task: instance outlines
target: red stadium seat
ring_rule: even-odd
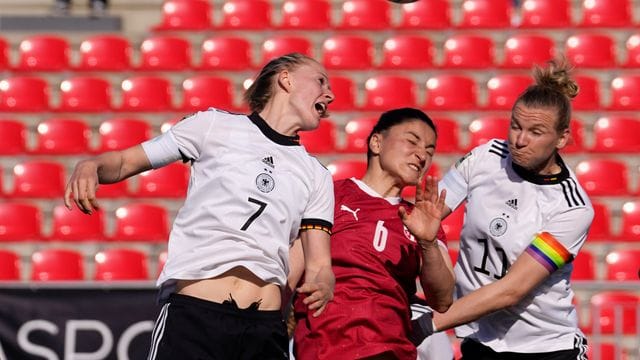
[[[49,85],[45,79],[37,77],[14,77],[5,79],[0,81],[0,111],[13,112],[41,112],[49,110]]]
[[[613,38],[608,35],[602,34],[597,34],[583,33],[570,36],[565,43],[565,53],[568,60],[574,65],[579,68],[610,68],[616,66],[616,45]]]
[[[587,193],[592,196],[625,196],[629,195],[629,184],[627,167],[625,163],[619,160],[609,159],[590,158],[582,161],[576,166],[576,174],[579,181],[582,185]]]
[[[308,38],[300,36],[292,36],[287,35],[281,36],[271,37],[265,40],[262,46],[262,65],[273,59],[289,53],[297,52],[313,58],[313,44]]]
[[[324,40],[323,46],[322,63],[328,69],[341,69],[364,70],[372,67],[374,49],[371,40],[365,37],[356,35],[334,35]]]
[[[219,28],[224,29],[236,29],[259,30],[271,28],[271,3],[267,0],[225,0],[223,7],[223,18]]]
[[[323,119],[317,129],[310,131],[303,131],[299,132],[301,144],[305,147],[307,151],[313,154],[321,154],[332,153],[336,151],[336,132],[335,123],[329,119]]]
[[[441,225],[445,233],[447,240],[450,241],[459,240],[464,221],[465,208],[465,204],[462,204],[443,220]]]
[[[350,77],[336,75],[338,76],[331,76],[330,81],[331,87],[335,97],[334,101],[329,106],[329,111],[353,111],[356,107],[357,89],[356,85]]]
[[[511,36],[505,41],[503,51],[504,59],[500,67],[507,68],[530,69],[535,65],[544,65],[546,62],[555,57],[555,45],[554,40],[550,37],[542,35],[526,33],[519,33]]]
[[[599,241],[609,241],[612,239],[611,226],[611,217],[610,212],[608,206],[603,203],[593,201],[592,204],[594,211],[594,218],[590,227],[588,235],[588,240]]]
[[[64,205],[58,205],[54,207],[52,222],[52,234],[48,237],[53,240],[68,241],[97,241],[104,240],[105,236],[105,223],[103,211],[95,211],[90,215],[84,213],[75,207],[71,210],[67,209]]]
[[[342,152],[364,154],[368,151],[368,144],[367,139],[371,131],[377,122],[378,118],[376,117],[365,117],[363,118],[357,118],[349,121],[345,126],[344,133],[345,131],[345,145],[341,150]]]
[[[6,119],[0,119],[0,132],[3,136],[3,140],[0,143],[0,155],[17,155],[26,153],[27,149],[26,141],[27,133],[27,129],[23,122],[16,120],[4,118]]]
[[[449,69],[473,68],[477,69],[488,68],[494,66],[494,44],[491,38],[481,35],[454,34],[445,41],[443,51],[443,60],[442,67]]]
[[[354,177],[360,179],[366,172],[367,166],[367,162],[363,160],[338,159],[338,160],[333,161],[327,165],[327,168],[331,173],[334,180],[344,179]]]
[[[623,349],[623,345],[619,343],[595,343],[590,342],[588,347],[587,354],[587,359],[610,360],[629,360],[625,353]]]
[[[10,53],[11,47],[7,40],[3,38],[0,38],[0,70],[6,70],[10,69],[11,65],[10,60]]]
[[[594,333],[598,333],[598,327],[602,334],[610,334],[617,333],[618,327],[622,334],[637,334],[638,329],[637,319],[638,315],[637,313],[640,306],[640,297],[632,292],[618,291],[607,291],[594,294],[590,299],[591,307],[592,325],[591,329]]]
[[[613,79],[610,86],[611,101],[609,106],[609,110],[640,110],[640,75],[627,74],[629,75],[621,75]]]
[[[382,62],[379,67],[386,69],[425,69],[434,67],[433,59],[435,51],[434,45],[429,38],[423,36],[409,35],[397,35],[385,40],[383,47]]]
[[[207,30],[212,28],[212,10],[208,0],[165,0],[162,7],[161,16],[162,14],[161,22],[152,28],[154,31],[200,31]]]
[[[205,110],[212,107],[228,110],[234,109],[234,86],[231,80],[223,77],[210,75],[197,75],[184,80],[182,84],[182,93],[183,97],[181,109],[185,111],[194,111]]]
[[[606,279],[613,281],[636,281],[640,280],[640,250],[636,249],[627,249],[625,250],[612,251],[607,254],[605,259],[606,263]]]
[[[134,112],[141,111],[164,111],[173,109],[172,100],[172,85],[169,79],[157,76],[138,76],[123,80],[121,84],[122,92],[122,100],[121,111],[130,111]]]
[[[34,205],[26,203],[22,203],[0,202],[0,242],[25,241],[40,240],[42,236],[41,231],[42,214],[39,208]]]
[[[177,71],[191,68],[191,42],[185,38],[175,36],[163,35],[158,35],[144,40],[140,47],[140,64],[137,70],[152,71]]]
[[[341,19],[337,27],[340,29],[363,30],[382,30],[390,28],[391,24],[391,9],[387,0],[347,0],[342,5]]]
[[[124,180],[116,183],[108,184],[100,184],[96,193],[96,196],[98,199],[107,198],[111,199],[116,198],[122,198],[129,197],[130,193],[128,187],[128,180]]]
[[[563,154],[570,153],[580,153],[585,151],[584,142],[584,127],[582,121],[575,119],[571,119],[570,126],[570,138],[567,144],[561,151]]]
[[[461,12],[461,20],[457,27],[464,28],[507,28],[511,27],[512,0],[466,0],[462,3]]]
[[[626,53],[626,58],[623,64],[623,67],[634,68],[640,68],[640,34],[634,34],[629,37],[625,43]]]
[[[629,201],[624,203],[622,207],[621,223],[621,232],[619,238],[625,241],[640,241],[640,201]]]
[[[119,207],[115,212],[116,219],[115,222],[115,231],[111,238],[114,241],[139,241],[162,242],[167,241],[169,233],[168,228],[168,217],[167,210],[163,207],[158,205],[146,203],[133,203]]]
[[[426,95],[425,108],[429,110],[468,110],[476,108],[477,100],[477,88],[473,78],[463,75],[442,74],[429,78],[426,83]]]
[[[282,20],[279,27],[283,29],[294,30],[292,29],[305,30],[323,30],[331,28],[331,5],[330,0],[288,0],[283,2],[282,7]]]
[[[579,23],[579,26],[586,27],[629,27],[633,25],[631,11],[631,0],[583,0],[580,7],[582,11],[582,18]]]
[[[469,150],[475,147],[483,144],[495,138],[497,139],[506,140],[508,136],[508,132],[510,125],[510,119],[505,117],[487,116],[485,117],[477,118],[470,123],[468,128],[469,134],[469,142],[467,148]]]
[[[456,263],[458,258],[459,252],[459,250],[452,248],[448,248],[449,257],[450,257],[453,266],[454,264],[454,267]],[[457,356],[456,359],[458,358]]]
[[[571,281],[578,280],[596,280],[595,271],[595,262],[593,254],[589,250],[582,249],[573,261],[573,270],[571,276]]]
[[[100,281],[149,280],[149,274],[147,264],[147,257],[145,253],[139,250],[130,248],[112,248],[98,252],[95,256],[95,271],[94,280]]]
[[[131,55],[132,49],[131,44],[128,38],[118,35],[96,35],[85,40],[81,43],[79,52],[80,58],[76,70],[85,71],[126,71],[131,69]]]
[[[21,266],[20,257],[15,252],[8,250],[0,249],[0,281],[13,281],[21,279]]]
[[[57,281],[84,280],[84,261],[83,256],[78,250],[50,248],[37,251],[31,255],[31,281]]]
[[[450,0],[431,0],[429,1],[418,1],[401,5],[401,19],[398,28],[409,30],[410,29],[446,29],[452,26],[451,17]]]
[[[572,108],[576,110],[597,110],[601,108],[600,86],[598,78],[586,75],[576,75],[574,79],[579,87],[579,93],[572,101]]]
[[[60,198],[64,192],[66,178],[64,166],[60,163],[49,161],[25,161],[14,166],[13,171],[14,186],[13,191],[10,195],[11,197],[28,198]]]
[[[218,37],[208,38],[202,43],[201,52],[201,62],[198,68],[202,70],[244,70],[252,68],[252,46],[249,40],[240,37],[228,36],[216,36]]]
[[[365,85],[365,99],[364,108],[368,110],[385,110],[393,108],[410,107],[416,107],[416,85],[411,77],[407,77],[395,75],[377,75],[366,80]]]
[[[151,128],[148,122],[144,120],[133,118],[115,118],[103,122],[99,127],[100,141],[98,152],[121,150],[141,143],[151,138]]]
[[[60,105],[56,110],[64,112],[101,112],[112,110],[111,99],[111,85],[109,81],[101,77],[87,76],[79,76],[62,81],[60,85]]]
[[[154,197],[177,198],[185,198],[189,180],[189,167],[180,163],[173,163],[161,168],[144,172],[139,175],[139,186],[138,191],[133,194],[137,197]]]
[[[594,125],[593,132],[594,144],[591,150],[596,152],[607,153],[632,153],[637,154],[640,150],[640,140],[637,135],[640,133],[640,119],[626,116],[608,116],[599,118]]]
[[[457,153],[462,151],[460,144],[460,139],[459,122],[453,119],[444,117],[437,117],[433,119],[436,126],[437,132],[437,142],[436,149],[437,153]]]
[[[485,108],[491,110],[511,110],[519,95],[525,91],[529,85],[533,85],[534,82],[532,77],[528,75],[512,74],[503,73],[494,76],[487,81],[487,104]]]
[[[20,44],[18,54],[18,61],[15,69],[21,71],[62,71],[70,68],[70,47],[69,43],[65,38],[55,35],[34,35],[23,40]]]
[[[523,28],[571,28],[571,7],[570,0],[525,0],[521,6],[521,20],[519,26]]]
[[[88,153],[90,150],[89,146],[91,131],[88,125],[84,121],[80,120],[64,118],[52,118],[38,124],[37,129],[38,134],[36,147],[33,153],[44,154],[79,154]]]

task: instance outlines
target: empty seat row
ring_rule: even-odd
[[[55,206],[51,214],[44,214],[37,205],[24,202],[2,202],[0,206],[0,242],[56,241],[80,242],[93,241],[107,241],[161,243],[168,241],[170,212],[163,206],[158,204],[142,202],[135,202],[122,205],[108,214],[114,218],[113,232],[106,234],[106,215],[104,210],[95,211],[90,216],[75,208],[70,210],[61,204]],[[50,217],[52,231],[48,234],[43,234],[43,224],[45,216]]]
[[[176,95],[172,81],[164,76],[147,75],[129,77],[118,83],[120,89],[118,99],[113,94],[116,89],[107,79],[97,76],[76,76],[63,80],[56,91],[59,104],[54,106],[49,82],[44,78],[32,76],[16,76],[0,80],[0,112],[41,112],[52,111],[64,113],[99,113],[107,111],[136,112],[193,111],[215,107],[231,110],[245,110],[237,90],[247,85],[236,84],[229,78],[216,75],[196,75],[181,82],[181,99]],[[430,111],[503,110],[510,110],[516,97],[533,82],[530,75],[503,73],[492,76],[488,81],[479,83],[470,75],[447,73],[431,75],[424,83],[419,83],[410,76],[380,74],[371,76],[361,84],[345,75],[332,75],[330,81],[336,99],[330,106],[331,111],[383,110],[395,107],[420,107]],[[623,111],[640,109],[640,75],[626,74],[615,77],[605,87],[597,78],[578,74],[575,78],[580,88],[580,92],[573,102],[573,109],[587,111],[600,110]],[[609,100],[605,105],[604,94],[605,90],[609,95]],[[486,99],[480,96],[486,93]]]
[[[116,198],[127,197],[137,197],[146,198],[151,197],[174,198],[180,198],[185,196],[189,175],[189,170],[187,166],[180,163],[174,163],[159,169],[146,171],[136,177],[137,186],[135,190],[130,188],[127,180],[114,184],[99,185],[98,197]],[[36,160],[19,163],[13,167],[11,179],[13,183],[12,189],[1,194],[2,196],[10,198],[61,198],[64,193],[67,176],[66,170],[62,163],[54,161],[40,161]]]
[[[6,138],[0,146],[0,156],[13,155],[79,155],[124,149],[150,139],[154,134],[150,121],[133,117],[112,118],[101,122],[97,132],[97,145],[93,145],[93,132],[89,125],[81,119],[72,117],[53,117],[39,123],[35,126],[36,134],[32,137],[23,121],[0,117],[0,131]],[[592,144],[587,145],[584,125],[578,118],[571,121],[571,143],[561,151],[568,154],[592,153],[596,154],[617,153],[636,153],[640,151],[640,140],[636,135],[640,130],[640,118],[621,115],[611,115],[598,118],[589,132],[593,139]],[[317,130],[300,132],[301,142],[313,154],[353,153],[364,154],[367,149],[367,138],[377,119],[377,116],[355,117],[342,127],[330,119],[323,120]],[[459,153],[464,152],[493,138],[506,138],[509,121],[508,117],[490,115],[473,119],[468,127],[463,128],[455,119],[437,114],[433,116],[439,131],[437,146],[438,153]],[[175,121],[167,121],[160,126],[160,131],[165,132]],[[464,131],[468,136],[464,144],[461,136]]]
[[[298,29],[309,30],[342,29],[348,30],[417,29],[432,29],[461,28],[465,29],[518,27],[527,28],[586,27],[630,27],[634,25],[632,0],[581,0],[575,12],[571,0],[524,0],[520,9],[514,8],[512,0],[463,0],[460,7],[457,0],[430,0],[401,5],[395,5],[385,0],[346,0],[334,13],[331,0],[291,0],[280,2],[265,0],[224,0],[220,9],[214,8],[205,0],[166,0],[163,5],[160,23],[153,28],[157,31],[176,30],[201,31],[211,30],[266,29]],[[213,15],[215,11],[222,11],[221,22],[213,24]],[[276,19],[275,3],[281,4],[279,11],[280,19]],[[392,14],[399,11],[399,21],[394,21]],[[574,21],[574,16],[582,16]]]
[[[156,276],[166,261],[166,252],[161,253],[158,259],[158,269],[150,271],[149,266],[150,260],[145,252],[132,248],[111,248],[97,252],[90,261],[85,258],[82,252],[71,248],[60,248],[55,247],[35,251],[30,257],[28,262],[31,267],[29,280],[38,282],[45,281],[81,281],[90,279],[98,281],[115,281],[150,280]],[[19,281],[23,279],[22,262],[18,254],[9,250],[0,250],[0,281]],[[94,268],[93,276],[89,276],[87,267],[89,261]]]
[[[557,46],[553,38],[545,35],[525,32],[512,35],[498,46],[489,35],[454,33],[445,40],[440,50],[429,36],[411,34],[400,34],[387,37],[379,49],[372,37],[353,34],[340,34],[330,35],[322,40],[321,53],[317,54],[314,43],[309,37],[288,34],[268,37],[261,43],[261,58],[254,61],[253,44],[249,39],[234,35],[219,35],[203,40],[197,56],[189,39],[176,35],[156,35],[143,40],[139,48],[139,64],[133,64],[133,48],[128,38],[118,35],[97,35],[83,41],[80,46],[78,64],[72,64],[71,47],[66,38],[52,34],[34,35],[23,40],[18,47],[16,65],[12,64],[10,47],[6,40],[0,39],[0,70],[10,70],[18,72],[31,71],[156,71],[208,70],[243,71],[255,69],[271,59],[290,52],[299,52],[317,58],[329,69],[342,69],[361,70],[377,68],[383,69],[478,68],[516,68],[529,69],[535,64],[541,64],[552,58],[561,50],[571,62],[580,68],[606,68],[620,66],[631,68],[640,68],[640,34],[634,34],[628,37],[624,45],[625,52],[618,55],[618,44],[614,37],[605,33],[576,33],[566,38],[561,46]],[[496,53],[499,49],[503,55],[503,59],[498,59]]]

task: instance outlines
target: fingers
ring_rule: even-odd
[[[332,295],[329,290],[330,289],[317,285],[319,284],[312,284],[306,283],[297,289],[298,292],[302,293],[306,293],[310,294],[303,299],[303,303],[307,306],[310,311],[316,310],[313,314],[314,317],[316,317],[322,313],[326,307],[328,301],[332,299]]]
[[[65,207],[70,210],[72,209],[71,200],[72,189],[71,188],[71,182],[68,182],[65,188],[64,197],[64,203]]]
[[[400,206],[398,209],[398,214],[400,218],[402,221],[406,220],[407,216],[408,216],[407,211],[403,206]]]
[[[93,210],[97,210],[99,207],[95,195],[96,190],[96,186],[95,182],[85,179],[78,180],[73,180],[71,184],[71,190],[73,193],[73,198],[76,205],[83,213],[91,214]]]

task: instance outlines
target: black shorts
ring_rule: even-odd
[[[239,309],[233,300],[221,304],[178,294],[172,294],[162,309],[152,333],[152,342],[148,360],[219,360],[250,360],[257,359],[280,360],[289,358],[287,330],[280,311],[259,311],[255,305],[247,309]]]
[[[586,338],[577,334],[573,349],[549,352],[535,353],[496,352],[490,348],[475,341],[468,338],[464,339],[461,345],[462,360],[587,360],[586,352],[587,348]]]

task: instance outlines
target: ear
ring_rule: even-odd
[[[380,133],[373,133],[369,142],[369,148],[374,155],[378,155],[380,152],[382,144],[382,134]]]
[[[278,75],[277,82],[278,80],[278,85],[287,92],[290,92],[292,87],[290,74],[288,70],[287,71],[286,69],[281,71]]]
[[[572,139],[571,135],[570,130],[569,128],[562,130],[562,133],[557,141],[556,147],[557,149],[561,149],[568,145],[571,141]]]

